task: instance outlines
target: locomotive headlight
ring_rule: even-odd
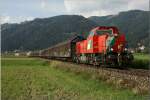
[[[126,48],[123,50],[127,51],[129,49]]]
[[[109,49],[112,51],[113,51],[113,48]]]

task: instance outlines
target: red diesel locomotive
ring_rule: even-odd
[[[126,37],[125,39],[125,35],[119,33],[118,29],[116,27],[112,27],[100,26],[101,27],[97,27],[91,30],[89,35],[86,40],[83,37],[79,36],[77,36],[63,43],[58,44],[49,48],[42,50],[39,52],[39,56],[57,59],[57,58],[62,59],[68,59],[74,61],[72,62],[80,63],[84,63],[96,65],[123,65],[129,63],[133,60],[133,55],[128,51]]]
[[[128,52],[127,46],[127,42],[125,38],[125,35],[119,33],[118,29],[115,27],[110,27],[100,26],[102,27],[97,27],[92,30],[91,31],[89,35],[86,40],[80,41],[76,43],[76,56],[75,61],[79,63],[79,62],[84,63],[88,63],[96,65],[104,64],[113,65],[121,65],[126,63],[130,63],[133,59],[133,58],[132,54]]]

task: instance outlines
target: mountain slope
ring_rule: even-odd
[[[58,43],[66,40],[75,35],[76,33],[84,35],[87,35],[87,32],[91,30],[93,28],[99,25],[100,26],[117,26],[121,32],[125,34],[127,38],[129,46],[131,47],[135,47],[139,42],[145,45],[146,46],[148,46],[149,42],[148,35],[148,19],[149,11],[134,10],[130,10],[132,11],[121,12],[117,15],[99,16],[94,16],[87,18],[82,17],[84,16],[72,15],[63,15],[40,19],[38,18],[32,21],[24,22],[20,24],[3,24],[2,26],[1,37],[2,37],[1,41],[2,47],[2,51],[8,51],[17,49],[26,50],[36,50],[49,47]]]
[[[57,16],[49,18],[40,19],[36,19],[32,21],[26,22],[24,22],[20,24],[6,24],[2,25],[2,51],[9,50],[21,49],[26,50],[34,50],[39,49],[46,48],[53,45],[58,43],[64,41],[72,36],[76,33],[87,32],[92,28],[96,26],[97,24],[81,16],[75,15],[60,15],[62,16]]]
[[[148,45],[148,32],[149,28],[148,24],[149,26],[148,20],[149,22],[149,11],[134,10],[130,10],[132,11],[121,12],[117,15],[101,16],[103,17],[95,16],[89,17],[88,19],[93,21],[100,25],[109,26],[117,26],[121,32],[125,34],[127,37],[127,39],[129,43],[129,45],[134,47],[138,44],[136,43],[141,43],[146,45],[147,47]]]

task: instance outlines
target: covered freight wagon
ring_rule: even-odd
[[[63,57],[65,58],[66,57],[70,57],[70,58],[74,56],[76,51],[75,47],[76,49],[76,42],[84,40],[85,39],[81,36],[76,36],[71,39],[67,41],[63,42],[51,47],[46,49],[42,51],[42,55],[45,56],[52,58],[59,58],[57,57],[62,58],[60,57],[64,58]]]

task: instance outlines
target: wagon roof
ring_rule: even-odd
[[[73,37],[72,38],[67,40],[67,41],[62,42],[50,47],[45,49],[44,50],[46,50],[54,48],[65,45],[70,45],[71,42],[74,42],[78,39],[85,39],[81,36],[78,35]],[[42,50],[42,51],[43,51],[43,50]]]

